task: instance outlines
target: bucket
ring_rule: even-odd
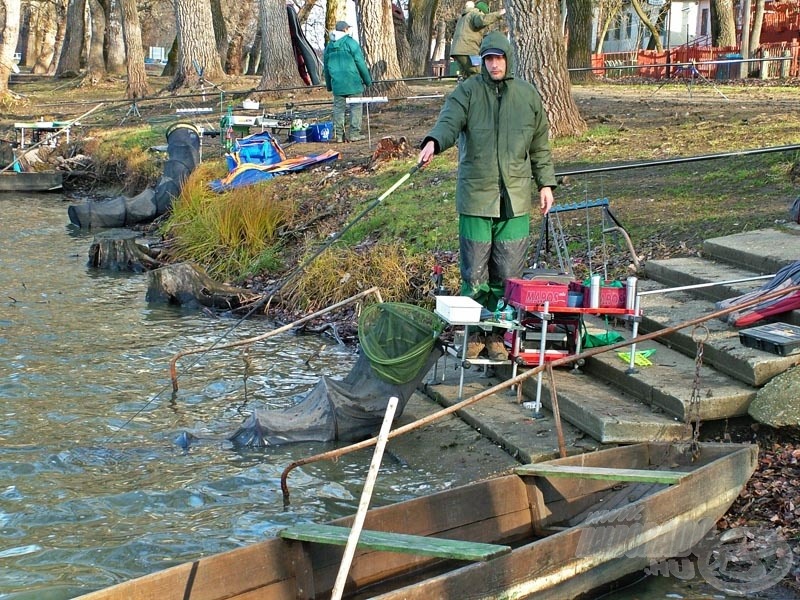
[[[308,128],[308,142],[329,142],[333,134],[333,121],[327,121],[329,122],[324,122],[313,124]]]
[[[304,143],[308,141],[307,134],[308,129],[299,129],[297,130],[292,130],[289,137],[291,141],[300,143]]]

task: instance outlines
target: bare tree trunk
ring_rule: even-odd
[[[248,25],[256,18],[255,11],[257,4],[251,0],[243,0],[239,2],[238,9],[233,17],[232,26],[233,31],[228,45],[225,64],[225,69],[227,74],[232,74],[239,75],[243,73],[244,67],[245,35],[248,30]]]
[[[127,77],[126,98],[134,100],[149,95],[149,88],[144,63],[144,55],[141,36],[141,31],[136,4],[136,0],[120,0],[120,4],[124,39],[127,50]]]
[[[327,45],[328,37],[328,32],[334,30],[336,22],[340,20],[345,20],[346,16],[346,0],[328,0],[326,4],[325,25],[326,37],[325,41]],[[356,24],[350,23],[351,26]]]
[[[56,76],[64,76],[77,75],[81,69],[81,57],[84,49],[86,0],[70,0],[67,11],[65,35],[60,58],[56,70]]]
[[[431,55],[431,60],[433,61],[446,60],[448,56],[446,45],[446,24],[444,20],[440,19],[437,23],[435,29],[435,43]]]
[[[29,22],[29,33],[27,42],[26,63],[34,74],[45,74],[53,58],[55,38],[57,29],[56,10],[56,4],[48,2],[31,8],[31,14]]]
[[[21,0],[4,0],[5,7],[4,16],[4,22],[2,22],[2,43],[0,43],[0,97],[6,97],[10,92],[8,84],[12,68],[14,56],[19,37],[19,27],[21,15]]]
[[[593,7],[593,0],[567,0],[567,23],[569,34],[569,43],[567,49],[567,65],[569,69],[577,69],[569,72],[572,83],[586,82],[595,78],[589,68],[591,64],[592,25]]]
[[[167,63],[162,71],[162,76],[174,76],[177,71],[178,55],[179,57],[178,39],[177,34],[171,45],[167,55]]]
[[[751,58],[752,54],[749,44],[750,36],[751,12],[751,4],[750,0],[743,0],[742,5],[742,19],[741,40],[740,45],[742,57],[745,59]],[[750,63],[742,62],[740,66],[740,75],[743,79],[749,76],[750,68]]]
[[[211,7],[208,0],[174,0],[178,46],[178,55],[175,74],[169,88],[171,92],[184,87],[190,87],[199,82],[201,76],[207,81],[217,84],[224,78],[221,62],[213,32],[213,23]]]
[[[214,36],[216,43],[217,51],[220,59],[227,56],[228,46],[228,34],[225,20],[221,4],[221,0],[210,0],[210,4],[212,17]]]
[[[541,94],[550,124],[551,137],[577,135],[585,132],[587,128],[572,98],[569,75],[567,70],[565,42],[560,29],[561,21],[558,0],[506,0],[509,14],[510,31],[515,51],[516,75],[535,84]]]
[[[254,39],[253,44],[248,53],[248,60],[247,75],[256,75],[260,69],[262,46],[263,47],[261,30],[259,26]]]
[[[298,11],[298,19],[299,23],[304,24],[307,22],[309,14],[311,13],[311,11],[317,4],[316,0],[307,0],[303,5]]]
[[[103,4],[106,17],[106,29],[105,62],[106,72],[117,75],[126,73],[125,62],[126,58],[124,38],[122,27],[122,21],[120,0],[106,0]]]
[[[269,35],[262,35],[262,76],[259,83],[261,89],[276,89],[288,87],[299,87],[304,84],[300,77],[297,62],[292,46],[286,7],[282,0],[259,0],[260,8],[259,15],[262,32],[269,32]]]
[[[763,25],[765,6],[765,0],[755,0],[756,2],[752,24],[749,49],[753,55],[759,47],[760,43],[761,30]]]
[[[658,28],[654,26],[648,14],[643,9],[640,3],[640,0],[630,0],[631,4],[639,18],[641,23],[651,34],[650,40],[655,43],[655,50],[659,52],[663,51],[663,46]]]
[[[603,53],[603,46],[609,29],[614,20],[622,9],[622,0],[603,0],[600,2],[599,23],[596,43],[595,46],[595,52],[599,54]]]
[[[712,45],[717,46],[725,46],[729,47],[736,46],[736,27],[733,3],[733,0],[711,0]]]
[[[438,0],[409,0],[408,39],[411,51],[412,70],[410,76],[421,76],[430,72],[430,50],[433,28],[433,19],[438,6]]]
[[[105,14],[102,7],[97,0],[89,0],[90,17],[89,22],[91,29],[91,34],[88,48],[87,59],[87,67],[86,74],[80,86],[92,86],[96,85],[101,81],[105,74],[105,68],[103,46],[103,42],[105,38]]]
[[[392,17],[392,5],[390,0],[370,0],[359,5],[359,31],[366,61],[371,73],[374,84],[373,88],[380,91],[383,95],[397,97],[409,96],[410,91],[407,85],[401,81],[402,76],[397,56]]]
[[[52,61],[47,66],[46,73],[52,75],[56,73],[65,41],[66,35],[68,4],[68,0],[62,0],[56,4],[56,21],[57,25],[54,40]]]
[[[407,26],[405,18],[401,8],[393,4],[392,9],[393,22],[398,62],[403,76],[412,76],[413,72],[411,51],[407,36]]]

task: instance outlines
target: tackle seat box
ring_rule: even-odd
[[[772,323],[741,330],[739,334],[740,343],[747,347],[753,348],[782,356],[792,354],[800,345],[800,327],[785,323]]]
[[[505,299],[514,306],[526,310],[534,310],[548,302],[550,308],[568,307],[569,303],[568,297],[570,291],[579,291],[581,283],[577,282],[567,283],[560,281],[537,279],[519,279],[511,278],[506,281],[505,294]]]

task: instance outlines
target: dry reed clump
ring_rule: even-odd
[[[162,227],[162,233],[169,238],[169,253],[174,260],[193,261],[206,266],[212,275],[229,280],[239,281],[251,274],[263,271],[273,271],[280,269],[278,241],[279,229],[292,219],[294,210],[293,202],[276,198],[265,185],[257,185],[238,188],[222,194],[214,194],[207,188],[207,182],[224,174],[224,166],[217,163],[203,163],[187,180],[182,189],[180,197],[173,202],[172,212]]]
[[[153,160],[153,154],[146,149],[163,139],[160,134],[150,131],[145,134],[135,128],[122,131],[94,131],[76,144],[80,152],[92,157],[98,179],[123,184],[124,191],[128,193],[140,191],[155,184],[162,174],[163,166],[161,161]]]
[[[377,286],[384,301],[397,301],[423,304],[429,300],[433,285],[430,275],[432,263],[428,255],[409,255],[400,243],[370,245],[359,249],[347,248],[329,248],[308,265],[300,276],[284,293],[284,301],[298,310],[312,312],[345,300],[370,287]]]

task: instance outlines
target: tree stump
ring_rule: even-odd
[[[135,232],[128,230],[113,230],[100,233],[96,236],[89,250],[88,266],[107,270],[140,273],[159,267],[164,264],[150,256],[145,250],[136,243],[138,236]]]
[[[165,266],[149,272],[149,282],[146,297],[147,301],[153,303],[163,303],[193,307],[202,306],[216,309],[233,310],[255,299],[257,295],[246,289],[227,285],[215,281],[204,271],[198,265],[186,262]]]

